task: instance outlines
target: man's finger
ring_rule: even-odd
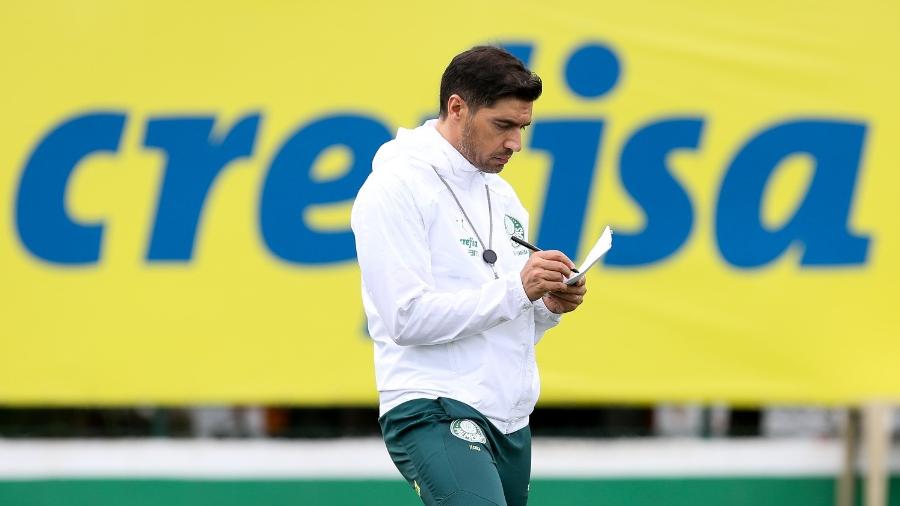
[[[573,310],[577,308],[578,304],[568,301],[562,298],[554,292],[550,292],[547,296],[552,299],[558,304],[562,307],[564,312],[568,312]]]
[[[564,291],[566,285],[562,282],[546,281],[544,288],[546,291],[551,293]]]
[[[533,266],[540,268],[544,270],[548,270],[558,272],[563,274],[567,276],[571,275],[571,268],[566,264],[562,262],[553,260],[542,259],[538,259]]]
[[[567,290],[565,290],[565,293],[579,295],[584,295],[587,291],[586,287],[582,285],[581,286],[577,285],[567,285]]]
[[[546,270],[542,270],[535,273],[537,279],[547,282],[556,283],[565,281],[565,275],[561,273],[556,271]]]
[[[544,251],[533,253],[533,256],[537,256],[539,258],[559,262],[565,265],[571,269],[575,266],[573,262],[564,254],[560,251],[556,250],[544,250]]]
[[[574,294],[559,292],[554,291],[550,294],[559,299],[565,300],[565,301],[576,304],[580,304],[583,300],[583,296],[578,294]]]

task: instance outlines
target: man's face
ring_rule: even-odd
[[[512,97],[498,100],[490,107],[481,107],[473,115],[469,108],[462,126],[460,152],[475,167],[486,173],[499,173],[509,160],[513,153],[521,150],[521,131],[531,123],[532,111],[532,103]]]

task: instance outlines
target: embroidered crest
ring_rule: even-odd
[[[450,425],[450,432],[455,436],[469,442],[476,442],[486,444],[486,438],[484,433],[480,427],[472,421],[468,419],[459,419],[451,421]]]
[[[513,217],[505,214],[504,223],[506,233],[511,236],[515,236],[521,239],[525,240],[525,230],[520,221]],[[512,243],[513,248],[518,248],[523,247],[517,243],[513,242]]]

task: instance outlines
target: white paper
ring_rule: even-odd
[[[597,263],[604,254],[611,249],[612,243],[612,232],[608,225],[604,230],[599,238],[592,248],[583,262],[578,268],[579,273],[573,275],[565,281],[566,285],[571,285],[577,283],[593,265]]]

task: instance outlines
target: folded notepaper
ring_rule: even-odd
[[[575,273],[565,281],[567,285],[572,285],[578,282],[594,264],[596,264],[604,254],[610,250],[612,245],[612,232],[608,225],[604,230],[599,238],[592,248],[583,262],[578,268],[579,273]]]

